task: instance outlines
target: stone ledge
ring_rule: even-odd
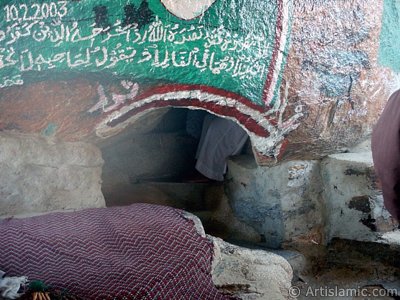
[[[344,153],[331,155],[322,161],[321,166],[321,171],[322,181],[324,185],[325,213],[327,220],[326,228],[327,242],[334,238],[338,238],[359,241],[382,242],[381,237],[383,233],[393,230],[396,226],[390,215],[384,207],[382,195],[373,166],[372,153],[369,151],[357,153]]]
[[[2,132],[0,135],[0,162],[15,165],[25,164],[52,167],[58,167],[63,164],[74,165],[88,167],[102,167],[104,162],[101,156],[100,150],[94,145],[82,142],[66,142],[59,140],[44,137],[37,135],[22,134],[18,133]]]
[[[373,166],[372,153],[373,152],[368,151],[367,152],[349,153],[342,153],[329,155],[328,158],[335,159],[341,161],[347,161],[351,163],[360,163],[365,164],[371,167]]]
[[[62,210],[72,210],[95,207],[104,207],[105,203],[101,188],[101,175],[103,162],[100,150],[93,145],[80,142],[75,143],[50,140],[39,136],[8,133],[0,133],[0,217],[20,215],[29,215]]]
[[[321,213],[323,203],[321,198],[322,186],[320,180],[319,161],[293,161],[283,162],[273,167],[267,167],[255,166],[253,159],[241,156],[228,161],[228,173],[226,177],[225,191],[232,209],[239,220],[254,228],[265,240],[266,246],[273,248],[279,248],[283,243],[291,240],[296,237],[305,235],[316,228],[320,228],[323,221]]]
[[[387,232],[383,234],[382,234],[380,242],[385,243],[398,248],[400,249],[400,230],[394,230],[396,231]]]

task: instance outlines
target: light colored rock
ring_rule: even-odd
[[[231,291],[235,291],[234,295],[241,299],[252,300],[260,299],[271,300],[292,299],[289,294],[293,272],[289,263],[282,257],[267,251],[259,250],[255,250],[239,247],[225,242],[218,238],[211,237],[214,243],[214,256],[212,274],[214,284],[221,290]]]
[[[100,151],[97,147],[82,142],[72,143],[67,143],[35,136],[9,133],[1,133],[0,138],[0,217],[19,215],[29,215],[52,211],[80,209],[85,208],[106,206],[101,191],[101,170],[103,162]]]
[[[324,196],[326,207],[326,226],[327,242],[333,238],[338,238],[362,241],[381,241],[382,232],[390,231],[395,228],[395,224],[386,209],[384,208],[382,195],[379,189],[376,176],[373,168],[373,164],[371,152],[362,152],[358,153],[346,153],[330,155],[321,162],[321,174],[324,187]]]
[[[188,219],[193,221],[197,232],[203,237],[207,237],[213,242],[214,248],[214,255],[212,265],[212,278],[214,283],[220,290],[225,291],[241,299],[250,300],[267,300],[294,299],[289,296],[289,291],[293,275],[293,271],[291,266],[284,256],[289,256],[293,257],[293,253],[280,251],[281,255],[262,250],[255,250],[234,245],[226,242],[221,239],[205,234],[203,226],[199,218],[191,213],[184,212],[183,216]],[[300,262],[297,256],[292,260],[296,263]]]
[[[283,242],[305,235],[319,227],[323,224],[321,191],[322,185],[320,179],[318,161],[293,161],[285,162],[273,167],[261,167],[256,165],[253,158],[242,156],[229,161],[226,185],[226,192],[233,210],[239,220],[253,227],[259,234],[263,235],[267,246],[273,248],[280,247]]]
[[[198,234],[202,237],[206,237],[206,234],[204,228],[200,219],[195,215],[191,213],[184,211],[183,213],[183,217],[189,220],[192,220],[194,224],[196,230]]]
[[[332,154],[321,161],[295,161],[283,162],[273,167],[261,167],[256,165],[252,159],[241,157],[230,160],[226,186],[226,192],[229,198],[230,205],[239,220],[253,227],[257,232],[265,237],[266,245],[273,248],[294,242],[302,242],[318,244],[324,244],[335,238],[383,243],[398,244],[392,239],[390,234],[382,235],[397,228],[397,222],[392,218],[383,205],[382,193],[373,166],[372,156],[370,150],[370,141],[367,140],[351,149],[351,153]]]
[[[400,247],[400,230],[396,230],[394,231],[384,233],[381,237],[382,241],[383,242],[389,244],[393,246]]]
[[[352,153],[370,152],[371,152],[371,140],[369,136],[366,140],[356,145],[348,150],[347,152]]]

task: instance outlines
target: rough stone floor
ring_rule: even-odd
[[[329,247],[324,247],[316,245],[312,248],[308,247],[301,250],[310,263],[306,269],[294,280],[293,287],[293,293],[299,294],[298,299],[336,299],[340,300],[361,299],[400,299],[400,248],[395,243],[387,244],[369,243],[341,240],[333,240]],[[400,241],[400,234],[398,234],[398,241]]]

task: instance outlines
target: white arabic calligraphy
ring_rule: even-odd
[[[104,87],[101,85],[98,86],[97,90],[99,97],[98,102],[88,110],[89,113],[93,113],[100,110],[104,112],[108,112],[113,110],[123,104],[128,100],[133,100],[137,95],[139,91],[139,87],[138,83],[134,83],[130,81],[124,80],[120,83],[124,89],[130,92],[126,94],[118,94],[112,93],[111,96],[112,101],[109,100],[105,93]],[[111,106],[110,103],[114,103]]]
[[[157,17],[145,30],[139,31],[137,24],[123,26],[120,20],[116,21],[112,28],[99,28],[94,24],[84,28],[79,22],[65,23],[56,18],[50,23],[34,19],[29,22],[9,22],[5,30],[0,32],[0,46],[4,45],[0,50],[0,69],[17,67],[19,72],[34,71],[41,71],[58,68],[65,69],[77,69],[82,70],[90,66],[105,69],[126,68],[127,64],[145,65],[148,72],[158,69],[174,68],[179,69],[189,68],[193,71],[219,76],[224,73],[234,78],[244,79],[249,76],[262,78],[266,71],[266,60],[271,47],[265,36],[260,36],[250,33],[242,37],[236,32],[232,33],[222,26],[211,29],[206,28],[202,25],[184,25],[176,23],[166,24]],[[43,48],[44,43],[52,43],[53,51],[41,52],[37,50]],[[20,45],[27,43],[33,47],[23,48],[18,52],[14,49],[21,49]]]

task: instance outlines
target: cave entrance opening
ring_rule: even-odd
[[[209,113],[202,110],[190,110],[186,108],[160,108],[148,112],[122,132],[101,142],[100,146],[104,162],[102,178],[102,189],[107,206],[126,205],[134,203],[147,203],[170,206],[201,214],[210,209],[210,202],[216,202],[223,193],[223,182],[202,180],[195,168],[196,159],[195,158],[200,139],[203,122]],[[252,153],[248,138],[240,153]]]

